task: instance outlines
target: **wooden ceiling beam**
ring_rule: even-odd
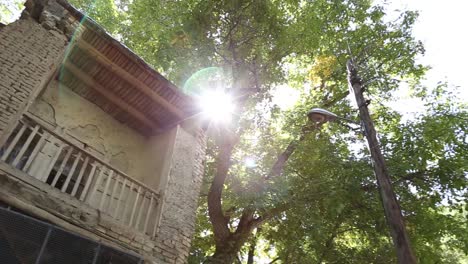
[[[186,116],[183,111],[176,107],[170,103],[164,98],[158,94],[140,80],[135,77],[123,69],[97,50],[97,49],[83,40],[77,40],[75,43],[80,49],[86,52],[90,55],[105,68],[115,74],[120,78],[124,80],[135,87],[141,92],[150,98],[156,103],[160,105],[176,116],[180,119],[184,119]]]
[[[67,59],[63,66],[87,86],[103,96],[111,102],[119,107],[135,118],[149,127],[156,132],[160,132],[162,128],[157,125],[156,121],[151,120],[135,108],[98,83],[92,78],[68,60]]]

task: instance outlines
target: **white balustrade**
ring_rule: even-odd
[[[150,236],[154,236],[157,228],[157,214],[159,199],[159,194],[142,183],[120,171],[87,150],[73,143],[58,133],[49,125],[30,115],[24,115],[3,147],[0,147],[0,160],[55,188],[88,204],[92,207],[108,215],[123,224],[145,233]]]

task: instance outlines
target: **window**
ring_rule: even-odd
[[[121,251],[82,237],[76,234],[72,233],[50,224],[9,209],[0,207],[0,263],[15,264],[33,264],[37,263],[52,264],[116,264],[141,264],[143,262],[141,257],[131,253]]]

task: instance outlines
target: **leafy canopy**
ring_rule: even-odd
[[[222,185],[222,210],[230,232],[235,232],[246,211],[253,212],[253,217],[259,217],[273,209],[286,206],[267,221],[256,236],[272,245],[262,250],[281,263],[394,263],[395,259],[367,150],[361,135],[336,124],[328,124],[303,136],[307,110],[315,106],[325,107],[341,116],[358,119],[354,104],[345,99],[348,93],[345,62],[351,58],[357,61],[380,137],[381,144],[407,224],[414,249],[421,263],[460,263],[467,258],[468,246],[466,221],[467,159],[466,129],[467,105],[455,100],[450,87],[443,84],[429,90],[419,85],[427,68],[416,63],[416,58],[424,53],[423,45],[412,37],[412,28],[418,13],[409,11],[402,12],[396,20],[388,21],[385,8],[365,0],[260,1],[196,0],[172,1],[146,0],[97,1],[75,0],[73,1],[135,52],[181,87],[195,72],[208,67],[217,67],[225,73],[227,88],[235,92],[245,88],[254,89],[242,103],[236,120],[229,129],[238,139],[229,156],[227,176]],[[199,263],[218,253],[221,248],[216,242],[206,197],[218,172],[225,135],[214,132],[209,142],[204,182],[197,220],[197,227],[190,258],[190,263]],[[404,83],[414,95],[425,103],[425,112],[408,121],[388,106]],[[292,109],[285,111],[272,104],[274,86],[285,85],[297,89],[302,96]],[[265,179],[281,153],[293,142],[299,141],[280,176]],[[257,245],[248,232],[235,255],[246,255],[249,245]]]

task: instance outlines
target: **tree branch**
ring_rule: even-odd
[[[431,172],[430,170],[420,170],[422,171],[417,171],[412,173],[406,174],[407,175],[401,177],[396,180],[395,179],[392,183],[393,186],[401,183],[407,181],[411,181],[414,179],[419,179],[425,181],[424,176]],[[362,190],[366,191],[375,190],[377,189],[377,185],[373,184],[366,184],[361,187]]]
[[[279,258],[281,257],[277,257],[270,262],[268,263],[271,264],[272,264],[281,259]]]
[[[251,223],[253,219],[254,214],[254,210],[250,208],[244,208],[244,209],[240,218],[238,226],[236,230],[236,233],[243,233],[247,232],[250,233],[250,232],[253,228],[252,229]]]
[[[398,179],[394,181],[393,181],[392,185],[395,185],[405,181],[410,181],[416,178],[418,178],[422,180],[424,180],[423,176],[424,176],[430,172],[430,170],[420,170],[422,171],[417,171],[412,173],[406,174],[408,175],[403,176]]]
[[[270,172],[264,179],[267,180],[280,175],[283,171],[286,163],[289,158],[297,148],[301,142],[305,139],[306,135],[312,131],[319,128],[322,124],[323,123],[313,124],[312,125],[309,123],[304,126],[303,127],[299,138],[300,139],[291,141],[284,151],[279,155]]]
[[[251,221],[252,228],[254,228],[258,227],[264,223],[264,222],[269,220],[290,208],[290,203],[284,203],[263,213],[262,215],[256,218]]]
[[[220,149],[217,158],[216,165],[216,173],[210,188],[207,201],[208,203],[209,218],[211,223],[212,223],[215,240],[217,243],[223,241],[230,235],[230,231],[228,225],[229,219],[224,214],[222,208],[222,204],[221,199],[223,187],[227,176],[230,165],[230,161],[231,157],[235,144],[231,139],[225,138],[223,144],[220,145]]]
[[[324,251],[320,255],[317,263],[320,264],[321,264],[323,260],[331,249],[333,245],[333,242],[336,237],[340,232],[338,232],[338,230],[342,224],[343,222],[343,216],[346,215],[342,211],[338,217],[337,221],[333,227],[332,231],[330,236],[325,243],[325,246]]]

